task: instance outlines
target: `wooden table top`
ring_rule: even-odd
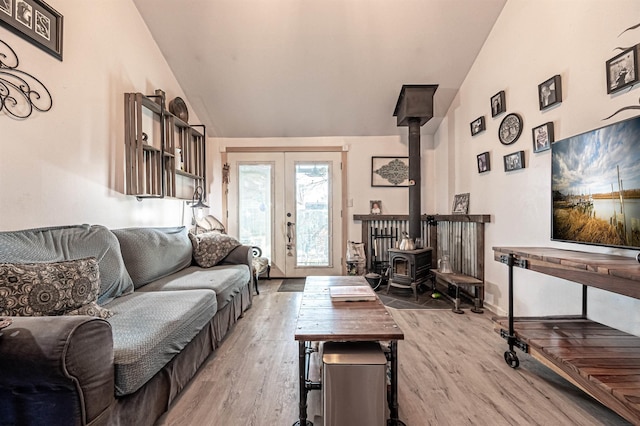
[[[300,341],[368,341],[391,340],[404,340],[404,334],[378,297],[375,301],[341,302],[335,302],[331,300],[329,288],[333,286],[342,286],[369,285],[363,276],[317,276],[306,278],[306,283],[297,320],[295,335],[295,340]]]
[[[640,264],[633,258],[610,254],[604,254],[544,247],[493,247],[495,260],[500,261],[502,255],[512,254],[521,259],[527,259],[526,269],[557,277],[631,297],[640,300]]]

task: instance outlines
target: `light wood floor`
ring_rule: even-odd
[[[490,313],[457,315],[448,310],[401,310],[389,309],[404,333],[406,340],[399,342],[399,386],[400,418],[407,426],[452,425],[624,425],[628,423],[525,354],[517,351],[522,365],[516,370],[510,368],[502,358],[507,345],[493,330]],[[158,425],[220,425],[291,426],[298,417],[297,343],[293,338],[301,293],[277,293],[280,280],[261,281],[260,295],[254,297],[253,306],[238,323],[217,351],[211,356]],[[322,426],[321,391],[311,391],[308,413],[315,426]]]

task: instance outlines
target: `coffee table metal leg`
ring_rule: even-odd
[[[307,356],[306,341],[299,341],[299,390],[300,394],[299,407],[299,420],[294,423],[293,426],[313,426],[313,423],[307,420],[307,394],[308,390],[306,384],[306,358]]]
[[[391,393],[389,396],[388,404],[390,412],[390,417],[387,422],[387,426],[406,426],[403,422],[398,419],[398,400],[397,396],[398,384],[397,378],[398,378],[397,346],[397,341],[393,340],[390,343],[390,366],[391,370],[390,379]]]

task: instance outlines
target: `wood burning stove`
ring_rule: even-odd
[[[386,293],[388,294],[391,287],[404,288],[411,288],[417,301],[418,298],[417,291],[417,287],[428,280],[432,261],[432,248],[423,248],[421,249],[410,250],[388,249],[389,254],[390,274]]]

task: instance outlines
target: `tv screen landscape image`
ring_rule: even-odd
[[[640,249],[640,116],[561,140],[552,144],[552,240],[626,248]]]

